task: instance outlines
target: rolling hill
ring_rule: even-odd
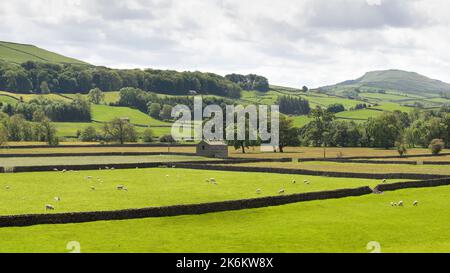
[[[33,45],[14,43],[10,42],[0,41],[0,59],[5,61],[19,64],[28,61],[37,61],[62,64],[66,63],[71,64],[82,64],[87,65],[87,63],[73,58],[68,57],[37,47]]]
[[[430,97],[437,96],[442,92],[450,94],[450,84],[438,80],[432,79],[414,72],[409,72],[401,70],[388,70],[367,72],[365,75],[355,80],[349,80],[335,85],[327,86],[320,88],[328,93],[333,93],[337,95],[347,92],[355,91],[357,88],[359,91],[386,92],[391,91],[415,95]]]

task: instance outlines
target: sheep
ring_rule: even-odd
[[[303,182],[305,183],[303,184],[309,184],[309,181],[305,179]]]
[[[65,169],[63,169],[62,172],[64,173],[68,170]]]
[[[54,199],[57,203],[58,202],[62,199],[59,197],[54,197]]]
[[[111,167],[110,170],[115,170],[115,168],[113,167]]]
[[[204,180],[208,183],[211,181],[208,179]]]
[[[123,191],[128,191],[127,187],[123,187]]]
[[[294,178],[292,181],[293,184],[296,184],[296,180]]]
[[[8,190],[10,189],[10,186],[6,186],[5,189]]]
[[[87,176],[86,178],[87,180],[92,179],[92,176]]]
[[[403,206],[403,201],[399,201],[398,204],[398,206]]]
[[[285,189],[280,189],[278,193],[280,194],[284,194],[285,193]]]
[[[392,205],[390,206],[394,206],[394,202],[389,203]]]
[[[418,201],[417,200],[413,202],[413,206],[418,206]]]
[[[110,168],[108,166],[104,166],[106,167],[104,168],[108,170]]]
[[[385,179],[383,179],[382,182],[384,184],[388,181]]]
[[[117,190],[122,190],[126,187],[123,185],[119,185],[115,188],[117,188]]]
[[[95,186],[91,186],[91,188],[90,186],[91,190],[95,191],[96,190]]]
[[[45,207],[46,210],[54,210],[55,209],[54,206],[53,206],[50,204],[46,204]]]
[[[210,178],[210,182],[216,182],[215,178]]]
[[[56,168],[54,168],[53,171],[58,171],[58,169]]]

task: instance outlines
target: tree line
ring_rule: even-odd
[[[255,90],[263,92],[265,92],[269,91],[269,83],[268,79],[262,76],[254,74],[243,75],[239,74],[236,74],[232,73],[234,74],[229,74],[225,76],[225,78],[237,84],[244,90]]]
[[[138,88],[142,90],[174,95],[187,95],[192,90],[202,94],[211,94],[234,98],[239,98],[244,85],[232,81],[227,78],[213,73],[191,72],[179,72],[171,70],[142,69],[111,69],[106,67],[72,64],[57,64],[28,61],[19,65],[12,63],[0,61],[0,89],[5,91],[26,93],[31,92],[41,94],[50,93],[85,93],[94,88],[98,88],[104,91],[115,91],[125,87]],[[253,75],[251,79],[251,86],[260,89],[269,86],[260,76]]]
[[[0,111],[10,116],[17,115],[22,115],[26,120],[31,121],[41,120],[44,116],[52,121],[57,122],[91,122],[91,110],[90,103],[80,95],[71,101],[53,100],[43,97],[39,97],[26,102],[22,100],[15,104],[2,104],[0,101]]]

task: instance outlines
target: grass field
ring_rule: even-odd
[[[136,156],[72,156],[50,157],[16,157],[0,158],[0,166],[10,167],[19,166],[32,166],[55,165],[80,165],[91,164],[136,163],[159,162],[170,162],[187,161],[210,160],[214,160],[208,158],[192,156],[166,155],[138,155]]]
[[[26,102],[31,101],[29,100],[40,98],[38,97],[43,97],[52,100],[66,101],[67,102],[71,100],[57,94],[21,94],[8,92],[4,91],[0,91],[0,95],[2,98],[2,100],[9,100],[9,101],[14,104],[18,102],[17,101],[21,99]],[[16,101],[14,103],[14,99],[15,97]]]
[[[325,162],[303,162],[299,163],[283,162],[262,162],[260,163],[250,163],[234,164],[237,166],[266,167],[296,169],[320,171],[341,172],[371,173],[410,173],[431,174],[450,175],[450,167],[445,165],[416,165],[394,164],[379,164],[357,163],[347,163]]]
[[[92,120],[100,122],[108,122],[115,118],[129,118],[131,123],[140,125],[149,126],[170,126],[172,123],[163,122],[155,119],[143,113],[138,110],[125,107],[116,107],[104,105],[92,105]]]
[[[361,186],[375,186],[381,182],[376,180],[340,178],[258,173],[226,172],[167,168],[140,169],[66,172],[49,172],[2,174],[0,181],[0,215],[12,214],[45,213],[44,205],[50,203],[56,207],[55,212],[106,210],[155,206],[197,203],[277,195],[281,188],[285,189],[287,194],[344,188],[353,188]],[[125,185],[129,191],[120,191],[115,188],[120,184]],[[205,181],[210,178],[216,178],[218,186]],[[308,179],[312,184],[303,185],[303,179]],[[61,197],[61,202],[56,202],[52,199],[56,196]],[[261,194],[256,194],[256,189],[261,189]],[[295,184],[291,183],[294,178],[299,182]],[[97,190],[92,190],[90,186],[95,186]],[[86,179],[90,175],[93,179]]]
[[[335,114],[337,118],[349,119],[366,120],[370,118],[374,118],[383,114],[384,113],[383,111],[379,111],[368,108],[369,109],[363,109],[350,111],[346,111]]]
[[[411,189],[385,193],[381,195],[371,195],[340,199],[316,201],[249,210],[216,213],[194,216],[184,216],[118,221],[108,221],[78,224],[52,225],[45,225],[21,228],[0,228],[0,252],[67,252],[66,246],[69,241],[78,241],[81,245],[81,252],[228,252],[238,253],[255,252],[261,253],[268,252],[370,252],[366,248],[367,242],[376,241],[380,243],[382,252],[450,252],[450,235],[448,228],[450,217],[448,210],[450,203],[450,187],[437,187],[439,188]],[[390,207],[390,202],[405,201],[405,207]],[[415,200],[419,200],[419,206],[414,208],[411,204]]]
[[[75,59],[63,56],[62,55],[45,50],[32,45],[13,43],[0,41],[0,53],[1,59],[10,62],[18,63],[19,64],[30,60],[35,61],[55,63],[85,64],[87,63]]]

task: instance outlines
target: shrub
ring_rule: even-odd
[[[97,132],[95,128],[92,126],[88,126],[88,127],[84,129],[81,133],[80,137],[81,141],[88,142],[92,142],[97,140],[98,138]]]
[[[430,144],[429,147],[433,155],[437,155],[443,150],[445,145],[443,140],[441,139],[433,139]]]
[[[145,130],[144,129],[143,136],[143,141],[147,143],[152,142],[153,142],[153,131],[149,128]]]
[[[400,156],[405,156],[403,155],[407,154],[407,149],[405,144],[401,142],[396,142],[395,144],[397,148],[397,150]]]
[[[160,137],[159,141],[163,143],[172,143],[176,142],[174,138],[173,139],[172,135],[164,135]]]

